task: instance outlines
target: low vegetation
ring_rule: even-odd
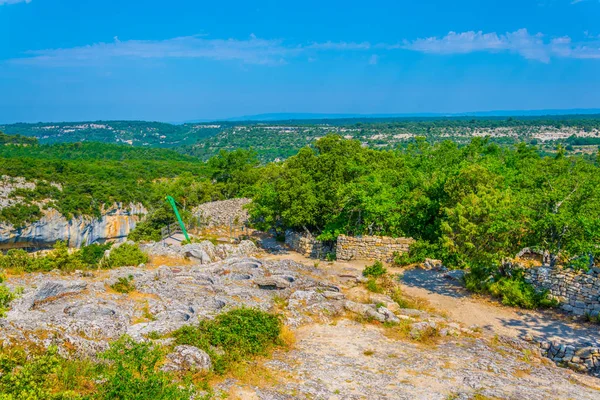
[[[111,249],[109,255],[101,260],[100,265],[103,268],[116,268],[126,266],[137,266],[144,263],[148,263],[149,259],[147,255],[141,251],[138,245],[129,243],[124,243]]]
[[[130,293],[137,289],[136,288],[134,281],[134,279],[132,275],[127,276],[129,277],[122,277],[118,278],[117,282],[116,282],[109,286],[113,290],[119,293]]]
[[[510,276],[505,275],[492,268],[474,267],[470,272],[465,275],[465,284],[468,289],[475,293],[480,293],[489,294],[499,299],[504,305],[524,308],[529,309],[555,307],[557,304],[556,300],[548,299],[548,291],[538,291],[530,284],[524,281],[523,270],[513,270]]]
[[[10,306],[10,303],[16,298],[17,294],[8,288],[4,283],[5,277],[0,274],[0,318],[4,317]]]
[[[6,254],[0,254],[0,269],[6,270],[16,274],[27,272],[46,272],[54,270],[59,270],[63,272],[72,272],[76,270],[91,269],[100,267],[105,268],[114,268],[124,266],[137,266],[148,261],[147,255],[142,252],[137,245],[125,243],[112,250],[108,258],[103,258],[105,251],[111,247],[111,243],[103,244],[94,244],[75,250],[70,250],[65,242],[58,241],[49,253],[42,255],[29,253],[21,249],[9,249]]]
[[[213,320],[204,320],[195,326],[184,326],[173,334],[176,343],[195,346],[205,351],[210,355],[213,362],[214,373],[223,374],[230,370],[235,363],[243,362],[260,355],[268,355],[274,346],[284,344],[280,337],[282,333],[282,322],[280,316],[253,309],[243,308],[233,310],[219,315]]]
[[[202,321],[199,325],[184,327],[173,334],[177,344],[190,344],[203,349],[212,355],[214,370],[198,375],[197,371],[167,372],[160,371],[166,355],[172,348],[149,342],[137,342],[126,336],[110,344],[109,349],[99,355],[100,361],[60,356],[54,346],[46,350],[34,347],[0,347],[0,400],[144,400],[180,400],[213,398],[209,382],[212,374],[225,374],[236,364],[249,362],[255,357],[268,354],[273,348],[282,344],[282,324],[279,316],[252,309],[236,309],[220,315],[214,321]]]

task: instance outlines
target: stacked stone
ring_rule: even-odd
[[[387,262],[391,262],[396,254],[401,254],[407,252],[414,240],[410,238],[398,238],[371,236],[352,237],[340,235],[337,241],[336,255],[338,260],[378,260]]]
[[[596,318],[600,313],[600,269],[595,267],[586,272],[574,270],[557,266],[553,268],[546,267],[534,268],[527,270],[525,277],[526,281],[532,284],[540,290],[548,290],[551,296],[559,301],[563,310],[579,316],[586,315],[586,314]]]
[[[591,373],[600,371],[600,348],[594,346],[578,347],[552,342],[540,342],[539,345],[543,355],[549,358],[558,364],[565,366],[577,371]]]
[[[195,208],[193,212],[195,216],[200,218],[201,225],[204,227],[226,227],[233,226],[240,227],[247,224],[249,217],[248,211],[246,207],[251,201],[251,199],[245,198],[236,198],[227,200],[204,203]]]
[[[331,246],[321,241],[317,240],[311,235],[307,233],[301,233],[290,230],[285,233],[285,244],[295,251],[308,257],[320,259],[325,258],[327,254],[334,253],[335,249]]]

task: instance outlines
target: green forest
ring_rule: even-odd
[[[116,202],[144,204],[151,212],[129,237],[135,240],[157,240],[161,228],[175,220],[163,198],[171,194],[182,206],[184,219],[189,220],[191,208],[203,202],[244,196],[254,198],[250,211],[255,228],[282,232],[286,229],[309,230],[321,240],[331,241],[341,234],[411,237],[417,240],[410,253],[398,258],[397,263],[419,262],[426,257],[440,258],[450,268],[471,268],[472,274],[481,274],[470,287],[474,290],[488,290],[478,283],[486,277],[499,271],[504,263],[525,247],[547,252],[552,262],[586,269],[596,257],[600,236],[600,180],[598,151],[584,156],[570,154],[560,145],[550,154],[531,144],[500,145],[487,138],[473,138],[467,145],[450,140],[433,141],[421,136],[397,149],[373,149],[356,140],[328,134],[281,162],[263,163],[255,150],[221,151],[206,161],[171,150],[95,143],[80,143],[47,145],[14,143],[0,147],[0,175],[23,177],[37,184],[35,189],[17,189],[10,195],[21,200],[20,204],[1,209],[0,218],[17,226],[40,219],[43,207],[55,208],[67,217],[82,215],[100,216],[103,206]]]

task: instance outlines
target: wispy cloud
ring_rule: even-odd
[[[252,35],[246,39],[211,39],[204,36],[188,36],[162,40],[121,40],[115,36],[112,42],[98,43],[79,47],[38,50],[30,51],[21,58],[10,60],[14,63],[49,66],[66,66],[99,65],[118,59],[160,59],[193,58],[228,61],[237,61],[244,64],[267,65],[279,65],[287,63],[290,59],[303,55],[310,60],[316,60],[321,53],[334,52],[348,52],[387,53],[395,51],[411,51],[432,54],[449,55],[479,52],[494,53],[514,53],[527,59],[548,63],[554,58],[600,59],[600,38],[587,34],[582,42],[574,42],[569,36],[549,38],[540,33],[532,34],[525,29],[499,34],[495,32],[485,33],[481,31],[451,32],[442,37],[431,37],[406,40],[394,43],[344,42],[328,42],[304,44],[289,44],[279,39],[262,39]],[[376,64],[380,56],[372,53],[369,63]]]
[[[33,0],[0,0],[0,6],[3,5],[13,4],[25,2],[23,3],[29,3]]]
[[[491,53],[508,52],[516,53],[527,59],[535,60],[548,63],[552,57],[575,58],[600,58],[600,42],[590,41],[583,43],[573,43],[570,37],[564,37],[546,40],[543,34],[539,33],[531,35],[525,28],[516,31],[503,34],[478,32],[472,31],[460,33],[452,32],[442,38],[432,37],[403,42],[402,48],[425,53],[442,54],[463,54],[477,52],[487,52]]]
[[[141,59],[185,58],[200,58],[218,60],[236,60],[248,64],[258,64],[273,65],[285,63],[285,58],[297,53],[299,49],[283,45],[281,40],[264,40],[252,35],[247,40],[225,39],[208,39],[198,36],[189,36],[157,41],[141,40],[134,40],[122,41],[115,37],[113,42],[107,43],[98,43],[86,46],[58,49],[35,50],[27,53],[28,57],[12,60],[19,63],[53,65],[60,66],[93,64],[120,58]]]

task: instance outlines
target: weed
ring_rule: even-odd
[[[18,293],[15,291],[11,291],[9,288],[2,284],[4,281],[4,276],[0,275],[0,318],[5,316],[6,312],[9,310],[10,303],[17,297]]]
[[[539,292],[530,284],[524,281],[524,274],[522,270],[517,270],[509,277],[501,275],[493,269],[481,267],[473,267],[470,272],[465,275],[465,285],[468,290],[477,293],[486,293],[500,299],[504,305],[529,309],[553,307],[557,305],[557,301],[553,299],[548,299],[548,291]]]
[[[373,350],[366,350],[362,353],[366,356],[371,356],[376,352]]]
[[[382,276],[386,274],[387,272],[386,268],[383,265],[380,261],[376,261],[373,265],[365,267],[363,271],[363,276],[373,278],[377,278]]]
[[[383,288],[379,285],[376,279],[375,279],[372,278],[367,281],[366,286],[367,290],[374,293],[378,293],[380,294],[384,292]]]
[[[110,288],[119,293],[128,293],[132,292],[137,289],[133,280],[134,279],[132,275],[130,275],[126,278],[124,277],[118,278],[118,281],[111,285],[110,284]]]

